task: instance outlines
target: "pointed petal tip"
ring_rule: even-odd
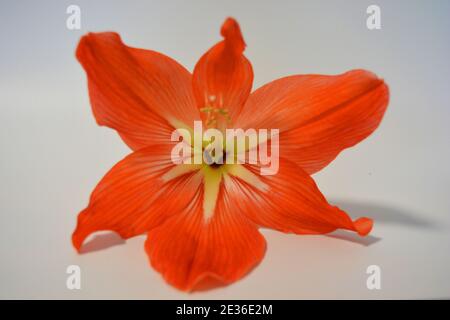
[[[77,220],[77,224],[75,230],[73,231],[71,239],[73,247],[76,249],[77,253],[81,253],[83,244],[85,239],[89,236],[90,232],[86,231],[87,230],[81,227],[83,223],[86,210],[86,209],[82,211],[78,214]]]
[[[207,291],[223,287],[231,284],[237,281],[239,281],[240,277],[236,277],[235,279],[228,280],[216,273],[212,272],[205,272],[200,274],[194,278],[187,280],[184,282],[175,281],[174,279],[170,279],[163,276],[165,282],[178,290],[182,291],[189,294],[194,294],[194,293]],[[153,269],[157,270],[154,266],[150,260],[150,265]]]
[[[201,274],[194,279],[188,283],[182,285],[175,283],[169,283],[178,289],[187,293],[192,294],[196,292],[206,291],[217,288],[225,286],[229,283],[219,275],[215,273],[211,272],[206,272]]]
[[[97,41],[97,43],[114,40],[121,44],[121,38],[119,34],[115,32],[88,32],[81,37],[79,41],[75,51],[75,55],[81,63],[84,59],[86,54],[90,51],[92,47]]]
[[[220,33],[236,52],[241,53],[243,52],[246,46],[240,27],[237,21],[233,17],[228,17],[222,25]]]
[[[371,231],[373,227],[373,220],[369,218],[365,217],[363,217],[354,221],[354,227],[358,234],[363,237],[368,235]]]
[[[90,33],[87,34],[82,36],[79,41],[76,48],[75,53],[75,55],[78,61],[82,62],[83,58],[83,54],[85,51],[85,49],[88,45]]]
[[[384,78],[379,77],[377,74],[371,71],[363,69],[358,69],[349,71],[351,73],[358,73],[368,78],[368,79],[372,79],[375,87],[380,87],[384,92],[385,90],[386,95],[389,96],[389,88]]]
[[[81,37],[79,41],[75,51],[75,55],[78,61],[81,63],[84,61],[91,45],[92,38],[95,37],[95,33],[89,32]]]
[[[379,77],[377,74],[369,70],[368,70],[360,68],[356,69],[353,69],[346,72],[343,74],[359,76],[360,77],[370,79],[380,83],[385,83],[384,79]]]
[[[81,252],[81,248],[84,240],[85,239],[78,236],[77,231],[74,231],[73,235],[72,233],[72,239],[71,237],[72,244],[75,249],[79,255]]]
[[[223,23],[221,27],[221,35],[225,37],[227,33],[237,28],[238,29],[239,29],[239,25],[237,21],[237,20],[232,17],[227,17]]]

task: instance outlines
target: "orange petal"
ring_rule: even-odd
[[[131,148],[135,150],[151,144],[163,143],[170,140],[170,135],[174,127],[170,126],[174,119],[187,124],[192,124],[194,120],[200,119],[191,87],[192,78],[189,72],[175,61],[157,52],[127,47],[116,33],[107,32],[105,33],[90,33],[81,39],[76,52],[77,57],[87,73],[90,98],[94,115],[99,125],[104,125],[117,130]]]
[[[79,250],[87,236],[96,231],[105,230],[111,230],[116,232],[123,238],[127,238],[144,233],[163,222],[168,217],[178,213],[191,203],[199,191],[202,180],[195,170],[196,166],[192,165],[192,170],[185,170],[176,176],[168,179],[166,175],[176,166],[171,162],[170,154],[171,146],[166,144],[147,147],[133,153],[125,158],[113,167],[100,182],[92,193],[88,207],[79,214],[77,226],[72,237],[74,247]]]
[[[243,54],[245,48],[245,44],[238,24],[233,18],[228,18],[222,26],[221,31],[224,40],[218,43],[203,55],[195,67],[193,75],[193,86],[195,95],[199,108],[210,107],[226,109],[231,119],[235,119],[249,95],[251,90],[253,79],[253,71],[250,63]],[[207,117],[203,114],[204,120]]]
[[[251,94],[236,124],[240,128],[264,128],[280,130],[280,154],[296,163],[310,174],[317,172],[328,164],[344,149],[352,146],[369,136],[379,125],[386,110],[389,98],[389,93],[387,85],[372,73],[362,70],[356,70],[335,76],[311,75],[292,76],[276,80],[260,88]]]
[[[244,169],[240,170],[238,174],[231,174],[230,178],[226,179],[226,189],[230,207],[235,208],[244,213],[258,225],[278,230],[284,232],[291,232],[299,234],[322,234],[331,232],[337,229],[344,229],[357,232],[360,236],[366,236],[372,229],[372,220],[368,218],[360,218],[354,221],[343,211],[336,207],[329,204],[319,190],[311,177],[294,163],[281,157],[278,174],[270,176],[259,176],[259,167],[252,165],[243,165]],[[242,170],[247,170],[244,176]]]
[[[145,245],[152,267],[159,271],[168,283],[182,290],[189,291],[231,283],[241,278],[260,262],[265,252],[265,240],[251,221],[236,210],[236,207],[230,207],[226,205],[221,189],[214,215],[206,221],[202,209],[202,196],[198,197],[183,213],[169,218],[161,225],[150,231]]]

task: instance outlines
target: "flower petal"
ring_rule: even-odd
[[[203,202],[202,196],[198,197],[184,213],[169,218],[161,225],[151,230],[148,234],[148,238],[145,245],[151,264],[165,279],[170,284],[182,290],[189,291],[224,284],[229,284],[241,278],[260,262],[265,252],[265,240],[258,231],[255,224],[233,207],[227,205],[223,195],[222,185],[214,214],[209,218],[205,219],[202,206]]]
[[[116,33],[107,32],[103,33],[90,33],[81,39],[76,52],[77,57],[87,73],[90,98],[94,115],[99,125],[104,125],[117,130],[131,148],[135,150],[150,145],[170,140],[174,120],[188,124],[200,118],[192,91],[192,78],[189,72],[175,61],[159,53],[152,51],[127,47]]]
[[[253,165],[239,165],[239,170],[231,170],[225,180],[225,188],[230,207],[235,208],[244,213],[258,225],[278,230],[284,232],[290,232],[300,234],[322,234],[331,232],[339,228],[357,232],[361,236],[367,235],[372,227],[372,220],[368,218],[360,218],[354,221],[343,211],[336,207],[329,204],[319,190],[311,177],[294,163],[280,157],[280,166],[277,175],[265,176],[259,175],[260,167]]]
[[[280,155],[293,161],[310,174],[317,172],[328,164],[344,149],[352,146],[369,136],[379,125],[386,110],[389,98],[389,93],[387,85],[372,73],[362,70],[356,70],[335,76],[313,75],[300,75],[287,77],[276,80],[260,88],[251,94],[244,109],[236,123],[237,127],[248,128],[280,129]]]
[[[194,165],[173,165],[170,156],[171,145],[166,144],[147,147],[133,153],[125,158],[113,167],[100,182],[92,193],[88,207],[79,214],[77,226],[72,237],[74,247],[79,250],[87,236],[96,231],[105,230],[111,230],[117,232],[123,238],[127,238],[147,232],[152,228],[162,223],[166,218],[178,213],[191,203],[199,191],[202,180],[197,171],[200,166]],[[177,171],[176,176],[171,173]]]
[[[209,107],[221,109],[232,119],[235,119],[240,112],[251,91],[253,79],[253,71],[250,63],[243,54],[246,45],[243,39],[238,23],[233,18],[228,18],[222,26],[221,31],[224,40],[218,43],[203,55],[195,67],[193,74],[193,87],[199,108]],[[207,115],[202,114],[204,121]]]

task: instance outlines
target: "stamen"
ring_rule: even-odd
[[[230,116],[227,108],[222,107],[222,99],[217,99],[216,95],[205,95],[205,106],[199,109],[201,112],[206,114],[206,118],[205,122],[207,127],[217,127],[219,123],[223,123],[223,120],[228,123],[232,120]],[[222,118],[217,118],[219,114]]]
[[[198,164],[199,165],[193,164],[180,164],[175,166],[164,174],[161,178],[165,182],[169,181],[180,176],[188,173],[193,171],[201,169],[202,165]]]
[[[261,191],[266,192],[269,190],[269,186],[262,181],[258,176],[246,168],[242,165],[237,164],[231,166],[227,169],[227,173],[233,176],[235,176],[239,178]]]

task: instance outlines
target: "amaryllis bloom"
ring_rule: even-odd
[[[75,249],[80,250],[85,239],[95,231],[112,230],[125,239],[147,233],[145,249],[152,266],[172,285],[182,290],[194,290],[212,281],[223,284],[229,284],[241,278],[262,260],[267,245],[258,228],[263,227],[296,234],[326,234],[338,229],[345,229],[366,236],[372,228],[372,220],[365,217],[353,221],[344,211],[328,203],[310,176],[325,167],[343,150],[356,144],[371,134],[378,126],[386,109],[389,97],[388,88],[382,79],[368,71],[355,70],[339,75],[293,75],[273,81],[252,92],[253,72],[251,64],[243,54],[246,45],[236,20],[228,18],[220,29],[223,39],[206,52],[197,63],[192,74],[174,60],[158,52],[128,47],[115,32],[90,33],[81,39],[75,54],[87,73],[90,101],[97,124],[115,129],[133,152],[115,165],[98,184],[92,193],[88,207],[79,214],[77,226],[72,238]],[[260,175],[260,164],[175,164],[170,157],[175,143],[171,141],[172,131],[182,128],[192,128],[194,121],[202,121],[205,128],[279,129],[280,160],[278,174]]]

